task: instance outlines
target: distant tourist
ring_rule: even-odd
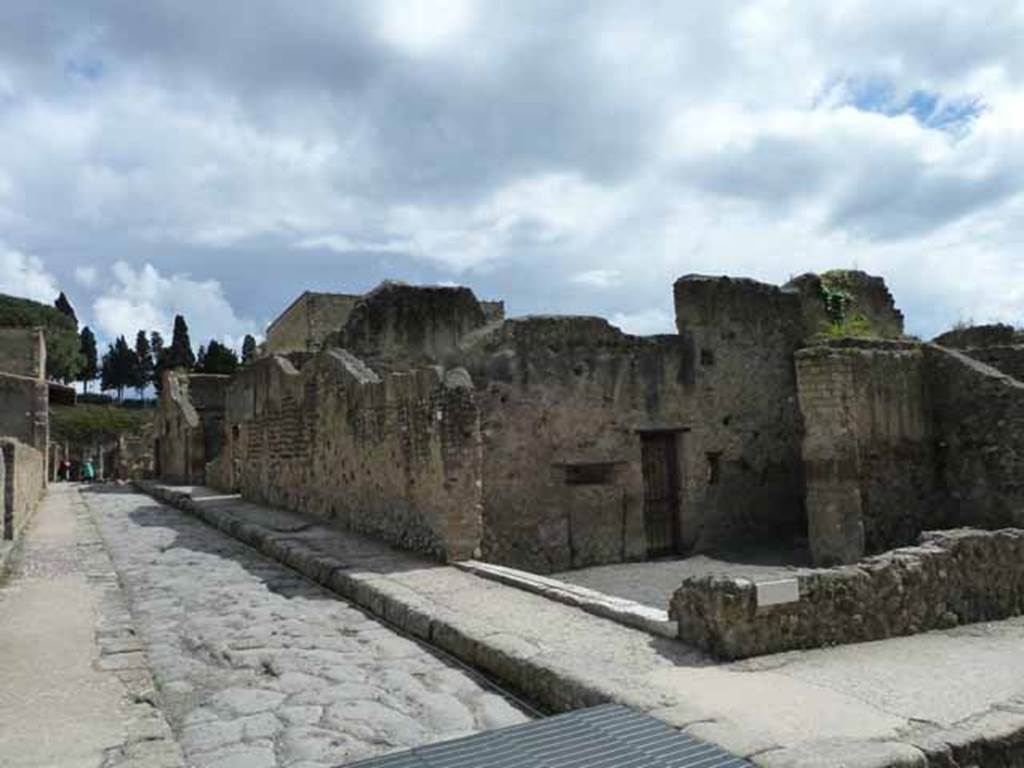
[[[95,470],[91,458],[87,458],[84,462],[82,468],[82,477],[83,481],[89,483],[94,482],[95,478]]]

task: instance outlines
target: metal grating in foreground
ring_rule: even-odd
[[[532,722],[348,764],[344,768],[748,768],[752,764],[726,753],[717,747],[693,738],[660,721],[620,705],[608,704],[551,717]]]

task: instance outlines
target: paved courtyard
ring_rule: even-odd
[[[755,552],[741,551],[694,555],[683,558],[667,558],[659,560],[598,566],[552,574],[553,578],[664,610],[667,610],[671,596],[685,578],[714,575],[746,578],[755,581],[765,581],[795,576],[803,567],[810,567],[809,554],[805,547],[794,546],[789,548],[779,546]]]

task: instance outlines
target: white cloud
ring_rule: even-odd
[[[570,276],[570,282],[580,285],[597,288],[608,288],[617,285],[621,279],[621,273],[616,269],[594,269],[577,273]]]
[[[476,10],[474,0],[376,0],[370,5],[373,10],[371,17],[375,23],[377,34],[387,43],[405,52],[415,55],[425,55],[452,44],[465,34],[473,22]]]
[[[631,313],[614,313],[610,318],[611,323],[627,333],[635,335],[647,335],[671,333],[675,332],[675,319],[672,313],[662,309],[654,308]]]
[[[46,269],[43,263],[39,258],[11,248],[0,242],[0,293],[26,298],[49,304],[55,300],[59,292],[56,280]]]
[[[140,330],[161,332],[169,343],[175,313],[183,315],[190,329],[190,338],[195,348],[213,338],[234,344],[253,329],[252,323],[238,317],[217,280],[195,280],[185,274],[163,275],[151,263],[135,268],[124,262],[116,262],[111,269],[112,282],[93,303],[93,311],[99,330],[108,340],[122,334],[131,339]]]
[[[80,266],[75,268],[74,273],[75,280],[82,285],[90,288],[96,286],[99,276],[98,271],[95,267],[87,266]]]
[[[615,311],[631,328],[664,330],[673,278],[690,271],[745,274],[781,283],[792,272],[855,264],[888,276],[913,328],[935,330],[962,315],[1019,319],[1024,161],[1024,7],[996,0],[884,3],[850,0],[822,4],[761,0],[744,3],[656,3],[641,14],[621,3],[492,3],[463,0],[392,0],[311,10],[281,1],[239,11],[229,0],[198,11],[160,2],[79,12],[73,4],[36,0],[7,0],[4,9],[41,8],[57,20],[51,25],[0,25],[0,227],[27,252],[45,253],[53,274],[73,274],[108,329],[131,332],[141,323],[167,328],[179,297],[206,296],[213,306],[188,309],[195,336],[242,333],[247,322],[292,299],[239,289],[226,275],[252,286],[251,254],[261,255],[261,275],[299,276],[308,287],[345,282],[359,254],[360,279],[505,276],[484,290],[540,311]],[[953,130],[940,130],[917,115],[878,106],[910,103],[915,93],[947,105],[976,98],[985,109]],[[36,259],[0,255],[3,280],[43,293],[56,285]],[[175,253],[205,254],[239,304],[232,308],[219,284],[178,274],[200,262]],[[156,265],[108,277],[83,267],[129,257]],[[53,64],[71,57],[87,69],[72,77]],[[169,13],[177,35],[168,44]]]

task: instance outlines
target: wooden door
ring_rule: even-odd
[[[672,432],[641,434],[642,469],[644,490],[644,515],[649,558],[678,553],[679,546],[679,500],[676,434]]]

